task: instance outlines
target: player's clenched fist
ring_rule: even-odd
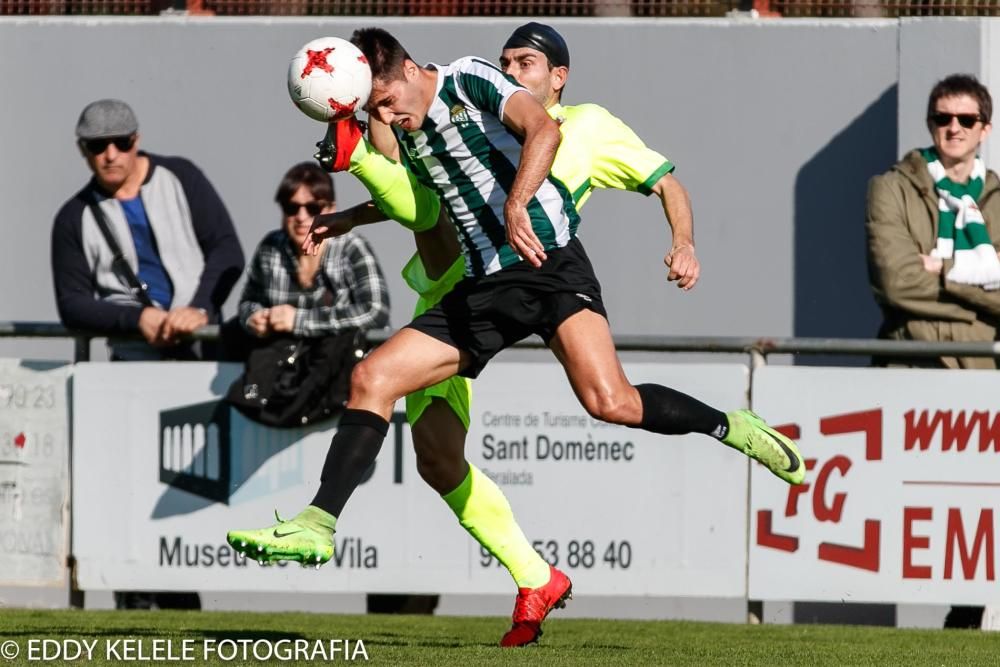
[[[674,248],[665,256],[664,262],[668,269],[668,281],[676,281],[679,287],[685,290],[689,290],[695,286],[700,275],[700,264],[695,254],[695,250],[692,245],[686,244]]]

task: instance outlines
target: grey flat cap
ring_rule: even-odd
[[[88,104],[81,113],[76,128],[76,136],[81,139],[92,139],[132,135],[139,129],[136,117],[132,109],[124,101],[113,99],[103,99]]]

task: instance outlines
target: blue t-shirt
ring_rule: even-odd
[[[132,237],[138,260],[137,277],[147,285],[149,294],[153,301],[165,309],[170,309],[173,296],[173,287],[160,258],[156,244],[141,198],[136,197],[128,200],[120,200]]]

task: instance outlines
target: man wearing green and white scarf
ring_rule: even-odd
[[[987,170],[977,151],[991,131],[992,99],[987,89],[971,75],[952,75],[937,83],[929,97],[926,119],[933,146],[911,151],[886,173],[872,178],[869,188],[866,223],[870,280],[875,297],[885,314],[879,337],[900,340],[948,341],[994,341],[1000,319],[1000,180],[995,172]],[[958,368],[997,368],[993,358],[949,357],[933,360],[883,360],[887,365]]]

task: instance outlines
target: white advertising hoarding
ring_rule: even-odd
[[[759,599],[946,604],[994,604],[1000,597],[996,577],[998,546],[996,531],[1000,510],[1000,376],[995,371],[892,370],[767,367],[754,373],[753,394],[754,409],[798,438],[808,471],[806,485],[795,487],[767,484],[768,472],[754,465],[751,481],[750,597]]]
[[[206,364],[91,364],[78,364],[74,380],[74,543],[80,589],[289,590],[341,592],[509,593],[510,578],[459,526],[446,504],[417,476],[408,427],[397,414],[371,477],[355,492],[338,523],[335,560],[318,572],[296,566],[264,568],[236,557],[224,542],[227,529],[267,526],[275,509],[288,516],[305,506],[314,495],[333,429],[332,423],[307,429],[270,429],[251,423],[218,401],[239,370],[238,366]],[[594,421],[579,406],[558,364],[496,362],[476,382],[466,457],[502,486],[529,541],[573,578],[576,591],[590,594],[741,597],[745,592],[747,464],[744,458],[704,436],[665,437]],[[747,372],[743,365],[633,364],[626,368],[633,382],[663,382],[728,410],[745,404]]]
[[[69,366],[47,362],[37,362],[3,359],[0,363],[0,585],[56,585],[65,583],[68,533],[69,504],[68,435],[69,431],[68,390]]]

